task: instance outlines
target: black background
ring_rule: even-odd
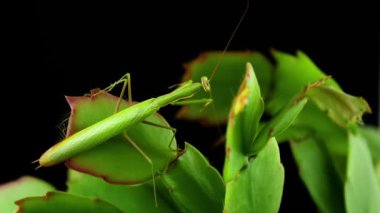
[[[64,188],[65,173],[63,165],[34,171],[34,166],[30,162],[38,158],[42,152],[59,139],[57,126],[69,110],[63,95],[80,95],[87,92],[92,88],[106,86],[128,71],[132,74],[134,99],[139,101],[168,92],[167,87],[180,81],[183,70],[182,64],[206,50],[222,50],[226,43],[245,7],[245,1],[229,1],[201,1],[153,2],[143,1],[139,3],[130,1],[84,2],[61,2],[39,1],[34,4],[13,7],[2,32],[6,35],[3,61],[2,84],[2,119],[3,125],[0,158],[1,172],[0,183],[14,179],[24,174],[29,174],[43,178],[57,185],[60,189]],[[366,123],[376,124],[378,103],[379,27],[371,13],[370,6],[342,4],[336,5],[321,1],[317,3],[307,2],[283,1],[279,2],[258,0],[252,1],[249,12],[231,45],[229,50],[258,50],[266,53],[272,48],[292,53],[299,49],[308,54],[322,70],[334,77],[348,93],[365,97],[375,113],[364,118]],[[178,141],[188,141],[192,143],[208,156],[210,162],[220,169],[223,157],[223,147],[210,148],[210,144],[220,134],[214,129],[203,128],[198,125],[173,120],[173,113],[177,108],[167,107],[161,112],[178,131]],[[283,162],[286,170],[286,182],[281,211],[315,211],[315,207],[299,179],[287,145],[281,145]]]

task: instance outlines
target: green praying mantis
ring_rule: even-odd
[[[157,199],[153,165],[151,158],[139,147],[138,143],[134,142],[127,134],[126,132],[128,128],[140,122],[144,122],[145,119],[155,113],[161,108],[169,104],[182,104],[181,100],[189,98],[198,92],[203,88],[204,91],[210,91],[209,81],[207,77],[202,78],[202,83],[194,83],[190,80],[179,85],[179,87],[170,93],[154,98],[148,99],[142,102],[133,105],[121,111],[118,110],[123,94],[127,85],[128,85],[128,95],[129,103],[132,103],[130,84],[131,86],[130,74],[128,73],[119,80],[124,82],[123,89],[115,108],[115,114],[88,127],[66,138],[62,141],[54,145],[43,154],[38,161],[40,165],[38,167],[46,167],[55,165],[65,161],[81,153],[97,146],[122,133],[127,140],[145,159],[151,167],[152,178],[154,194],[155,205],[158,206]],[[191,100],[186,102],[185,104],[200,103],[210,104],[211,99],[203,99],[201,100]],[[165,127],[157,124],[146,122],[149,124],[160,127],[171,129],[171,127]],[[116,84],[120,82],[115,82]]]
[[[179,87],[170,93],[155,98],[151,98],[139,103],[133,105],[121,111],[117,112],[111,116],[92,125],[78,132],[56,144],[45,152],[38,161],[41,167],[52,166],[71,158],[76,155],[97,146],[115,136],[125,131],[134,124],[144,121],[144,119],[157,112],[160,108],[170,104],[184,104],[179,101],[191,97],[202,89],[205,91],[210,91],[209,81],[207,77],[202,77],[202,83],[194,83],[190,80],[179,85]],[[209,103],[211,99],[203,99],[201,100],[192,100],[192,103]],[[130,85],[130,74],[126,75],[125,85]],[[118,106],[117,105],[115,111],[117,111]],[[131,99],[130,94],[128,99]],[[188,100],[186,104],[190,103]]]
[[[125,132],[132,126],[141,122],[145,122],[145,119],[155,113],[161,108],[170,104],[175,105],[200,104],[209,105],[212,101],[211,86],[211,82],[232,40],[244,18],[249,8],[249,3],[247,0],[247,6],[239,21],[229,39],[210,77],[203,76],[198,83],[190,80],[179,84],[177,88],[170,93],[153,98],[148,99],[139,103],[134,104],[123,110],[119,111],[119,106],[126,88],[128,87],[128,101],[132,104],[131,85],[131,81],[130,74],[127,74],[121,79],[109,87],[113,87],[123,81],[124,85],[118,102],[116,105],[114,114],[66,138],[49,149],[38,159],[39,167],[49,167],[63,162],[81,153],[91,149],[122,133],[127,140],[146,160],[151,166],[155,203],[157,207],[157,199],[153,168],[153,162],[145,153]],[[209,99],[192,100],[189,98],[202,91],[209,93],[210,97]],[[148,124],[173,130],[173,128],[146,122]]]
[[[211,92],[211,87],[210,83],[216,72],[232,40],[244,18],[248,10],[249,3],[247,0],[247,6],[231,36],[224,50],[209,79],[205,76],[201,77],[201,82],[192,82],[191,80],[181,83],[177,89],[167,94],[154,98],[149,99],[134,105],[111,116],[87,128],[82,130],[58,143],[49,149],[42,155],[38,161],[41,167],[52,166],[62,162],[84,151],[92,148],[125,131],[131,126],[137,123],[144,121],[144,119],[156,112],[161,108],[169,104],[190,104],[205,103],[205,105],[211,102],[211,99],[194,100],[183,100],[191,97],[202,89],[207,92]],[[127,74],[123,81],[127,85],[128,83],[128,95],[131,103],[130,75]],[[124,86],[122,93],[126,90]]]

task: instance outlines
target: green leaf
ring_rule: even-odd
[[[372,112],[367,102],[363,98],[359,97],[352,96],[345,93],[332,87],[326,86],[322,86],[316,88],[310,89],[307,94],[310,99],[314,101],[321,110],[326,112],[329,117],[340,126],[345,127],[349,126],[350,124],[354,124],[361,121],[362,115],[367,112]]]
[[[90,199],[83,197],[77,196],[62,192],[48,192],[45,196],[39,197],[31,197],[20,200],[16,202],[19,207],[17,212],[21,213],[42,213],[46,212],[65,213],[70,212],[103,213],[121,213],[121,211],[115,207],[99,199]]]
[[[154,190],[152,184],[148,183],[142,184],[144,185],[133,186],[114,184],[110,184],[99,178],[82,173],[77,172],[73,170],[69,170],[68,180],[67,184],[69,193],[80,195],[92,198],[99,198],[110,203],[124,212],[175,212],[175,209],[170,205],[173,205],[158,192],[157,197],[157,201],[159,208],[156,208],[154,198]],[[158,178],[155,183],[159,183]]]
[[[372,213],[376,213],[380,212],[380,186],[376,177],[376,174],[372,163],[371,156],[366,143],[364,139],[359,135],[349,134],[349,150],[347,170],[347,179],[345,185],[345,197],[347,213],[348,212],[356,213],[361,212]]]
[[[281,107],[297,94],[307,85],[313,82],[317,81],[326,77],[326,76],[311,60],[307,55],[302,52],[298,51],[296,56],[278,51],[271,51],[275,59],[277,64],[275,72],[274,81],[275,82],[273,91],[272,91],[270,100],[267,108],[269,112],[274,113],[279,111]],[[332,79],[328,79],[326,83],[339,90],[338,84]]]
[[[278,113],[276,113],[270,121],[263,126],[256,139],[252,141],[249,147],[249,151],[248,151],[250,155],[254,155],[258,153],[266,144],[270,138],[281,134],[292,124],[304,107],[307,102],[307,98],[301,97],[294,100],[289,104],[281,109]]]
[[[182,212],[222,212],[225,192],[225,186],[222,178],[215,168],[212,167],[201,153],[196,148],[186,142],[184,154],[181,155],[162,176],[162,181]]]
[[[141,153],[134,147],[131,144],[122,133],[106,142],[67,161],[66,165],[70,168],[100,177],[111,183],[134,184],[141,183],[152,179],[151,166]],[[173,132],[169,129],[140,123],[133,126],[128,130],[127,134],[153,162],[155,174],[165,169],[170,161],[174,160],[176,156],[176,141],[174,140],[169,148],[169,145],[173,137]],[[91,91],[94,93],[90,96],[78,97],[69,97],[67,98],[72,110],[70,117],[67,135],[70,135],[91,125],[113,114],[118,98],[107,93],[96,91]],[[165,126],[170,126],[159,114],[154,114],[146,119],[146,121]],[[123,109],[127,107],[127,103],[123,101],[119,109]]]
[[[14,202],[18,200],[26,197],[35,196],[41,196],[45,194],[49,191],[55,190],[53,186],[46,182],[36,178],[29,176],[24,176],[16,180],[0,185],[0,206],[2,212],[15,212],[17,208],[16,204]]]
[[[315,203],[322,212],[344,212],[343,183],[340,179],[336,171],[324,145],[314,137],[310,136],[301,140],[292,140],[291,145],[291,149],[299,170],[300,175]]]
[[[238,93],[234,100],[230,113],[227,129],[226,152],[226,156],[224,170],[224,179],[227,181],[233,178],[248,160],[246,153],[250,146],[250,142],[254,140],[258,132],[259,122],[264,110],[264,104],[261,97],[260,88],[256,76],[250,63],[247,63],[245,77],[241,85]]]
[[[310,89],[319,86],[325,81],[319,81],[309,85],[295,98],[294,98],[267,123],[259,129],[259,122],[263,112],[264,106],[261,96],[259,86],[252,68],[248,62],[246,76],[234,101],[231,110],[227,130],[226,157],[224,168],[224,177],[227,182],[236,176],[242,167],[248,162],[248,157],[256,154],[264,147],[270,138],[281,134],[292,124],[307,102],[307,98],[305,98],[305,93]]]
[[[274,137],[280,136],[285,137],[288,135],[288,137],[300,137],[303,135],[307,134],[308,129],[302,126],[298,126],[297,130],[293,128],[291,133],[286,133],[286,131],[296,120],[308,101],[307,96],[311,90],[317,89],[321,87],[329,78],[324,78],[317,81],[311,83],[307,85],[295,96],[289,101],[273,115],[273,118],[267,123],[263,124],[260,132],[255,140],[252,141],[249,147],[249,154],[254,155],[259,152],[262,147],[264,147],[269,138]],[[283,140],[286,138],[281,138],[279,139]]]
[[[204,123],[210,124],[214,124],[226,122],[231,106],[232,101],[238,91],[241,82],[244,76],[246,63],[249,62],[253,64],[259,82],[261,86],[261,92],[265,98],[269,90],[273,68],[268,59],[258,52],[227,52],[220,64],[214,77],[211,81],[212,96],[214,107],[207,107],[205,109],[203,105],[192,105],[183,107],[177,115],[178,117],[193,120],[200,120]],[[186,72],[183,79],[184,81],[191,79],[196,82],[199,82],[202,76],[210,77],[212,73],[222,54],[221,52],[207,52],[202,54],[196,59],[186,65]],[[193,98],[195,99],[210,98],[207,93],[198,93]]]
[[[280,154],[276,140],[273,137],[259,153],[256,159],[251,159],[249,165],[233,180],[227,183],[226,190],[225,207],[224,211],[229,213],[240,212],[260,212],[273,213],[278,212],[280,206],[284,181],[284,169],[280,161]]]

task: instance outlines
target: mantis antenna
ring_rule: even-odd
[[[250,0],[246,0],[246,6],[244,11],[242,15],[239,20],[239,21],[231,35],[225,47],[216,64],[213,70],[208,83],[207,85],[209,86],[210,81],[211,82],[215,75],[217,70],[219,67],[225,55],[225,54],[229,47],[232,41],[241,25],[241,24],[246,16],[249,9],[250,4]],[[210,91],[210,87],[202,87],[206,90],[204,91]],[[203,78],[202,81],[202,86],[204,86],[203,82]],[[204,80],[207,80],[207,76],[206,79]]]

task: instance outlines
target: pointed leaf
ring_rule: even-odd
[[[280,154],[276,140],[273,137],[259,153],[256,159],[251,159],[249,165],[233,180],[227,183],[226,189],[225,212],[231,213],[238,212],[260,212],[273,213],[278,212],[280,206],[284,181],[284,169],[280,161]]]
[[[224,177],[226,181],[228,181],[233,178],[248,160],[246,153],[249,148],[251,141],[253,141],[258,132],[259,122],[264,110],[264,104],[261,97],[260,88],[256,76],[250,63],[247,63],[245,77],[241,85],[238,93],[234,100],[230,113],[227,129],[226,152],[226,156],[224,168]]]
[[[191,105],[183,107],[178,114],[177,117],[193,120],[200,120],[204,123],[209,124],[214,124],[226,122],[228,116],[232,101],[239,88],[240,83],[244,76],[246,63],[249,62],[253,64],[258,80],[261,85],[261,92],[265,98],[269,90],[269,89],[273,68],[268,59],[258,52],[227,52],[223,58],[211,83],[212,96],[214,107],[210,107],[204,108],[203,105]],[[186,72],[183,79],[185,81],[191,79],[196,82],[199,82],[202,76],[210,77],[222,54],[221,52],[207,52],[202,54],[196,59],[186,65]],[[210,98],[207,93],[198,93],[193,98],[195,99]]]
[[[315,203],[322,212],[344,212],[343,183],[340,179],[326,150],[321,142],[309,135],[308,137],[298,141],[294,140],[290,143],[292,152],[298,166],[300,175]]]
[[[29,176],[24,176],[16,180],[0,185],[0,206],[2,212],[14,212],[17,208],[15,201],[28,197],[33,196],[41,196],[45,194],[49,191],[55,190],[53,186],[46,182],[36,178]]]
[[[371,156],[366,143],[364,139],[359,135],[349,134],[349,150],[347,170],[347,180],[345,184],[345,194],[346,206],[347,212],[351,213],[363,212],[372,213],[376,213],[380,212],[380,186],[378,183],[375,171],[371,160]]]
[[[252,141],[249,147],[249,151],[248,151],[250,155],[254,155],[258,153],[266,144],[270,138],[281,134],[292,124],[304,107],[307,102],[306,98],[302,97],[301,99],[297,98],[296,101],[293,101],[288,105],[283,108],[276,114],[274,116],[269,122],[265,124],[259,133],[256,139]]]
[[[48,192],[45,196],[41,197],[31,197],[20,200],[16,202],[19,207],[17,211],[19,213],[37,213],[46,212],[65,213],[70,212],[103,213],[121,213],[121,211],[115,207],[101,200],[97,199],[90,199],[83,197],[77,196],[62,192]]]
[[[194,147],[186,142],[184,154],[179,157],[168,170],[167,172],[162,175],[162,181],[177,204],[183,212],[221,212],[223,208],[223,204],[225,192],[223,179],[219,174],[216,169],[212,167],[201,153]]]
[[[77,156],[67,161],[66,165],[75,170],[101,177],[110,182],[128,184],[134,184],[147,181],[152,178],[151,165],[136,148],[132,146],[125,136],[121,134],[100,145]],[[169,148],[169,144],[173,138],[173,132],[169,129],[140,123],[131,127],[127,132],[128,135],[152,161],[154,166],[154,173],[164,170],[170,161],[176,157],[176,144],[175,139]],[[88,97],[68,97],[67,99],[73,112],[70,116],[68,130],[67,134],[70,135],[91,125],[113,114],[118,98],[106,93],[102,93]],[[154,114],[146,119],[147,121],[167,127],[170,125],[158,114]],[[127,103],[123,101],[119,109],[123,109],[127,107]]]

